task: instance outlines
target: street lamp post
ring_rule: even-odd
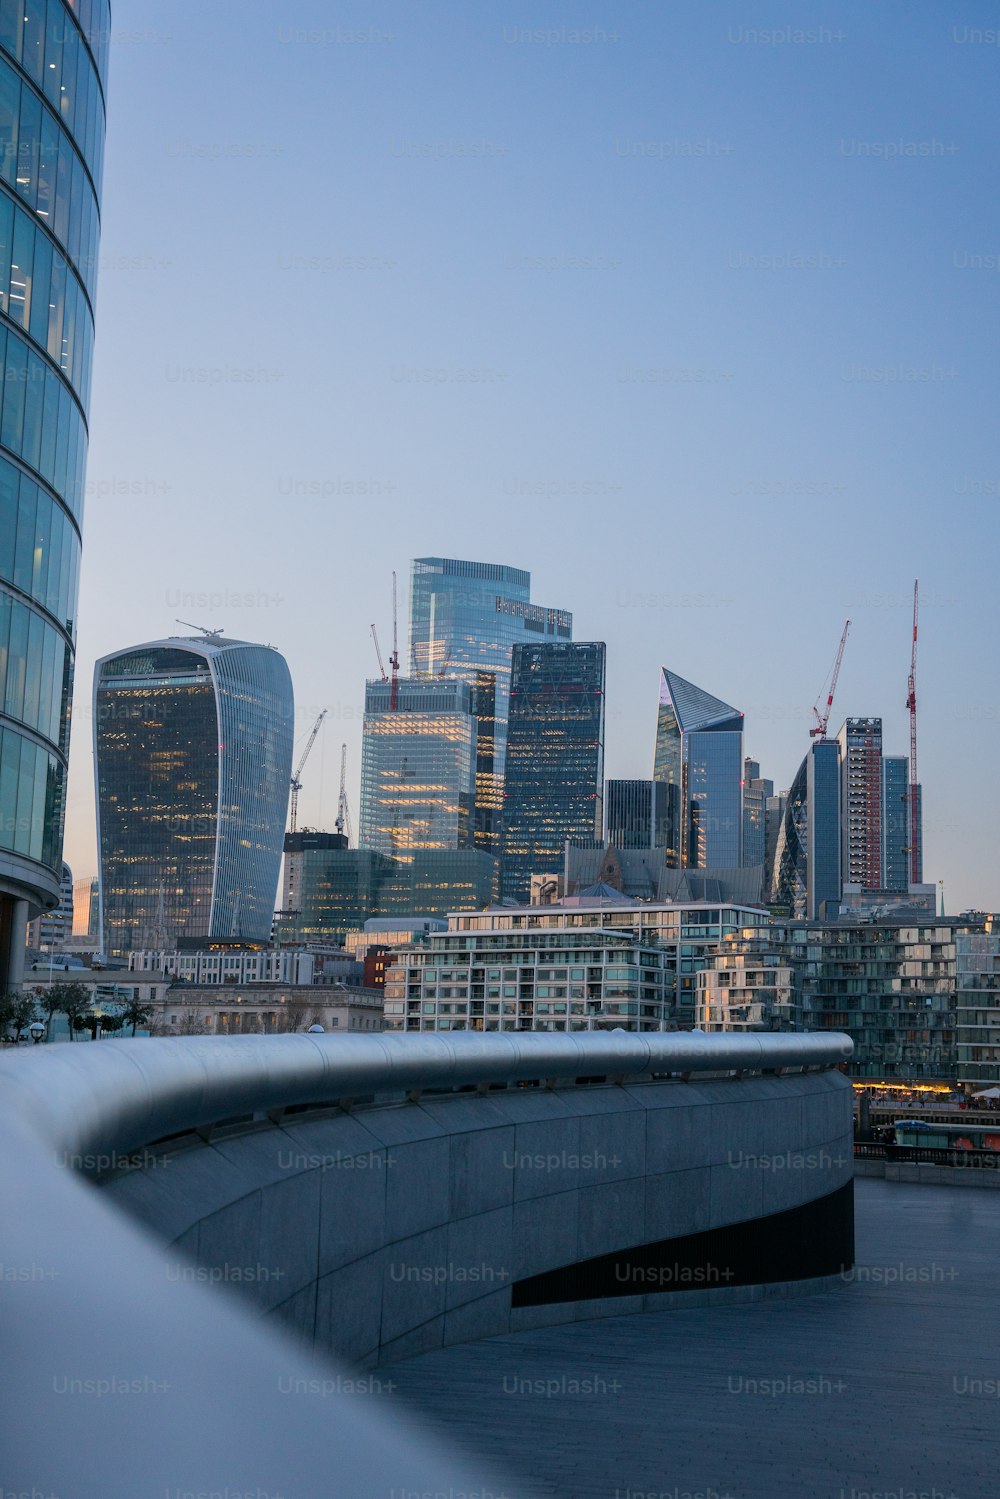
[[[33,1044],[38,1044],[43,1038],[45,1034],[45,1026],[40,1020],[36,1020],[29,1026],[29,1032]]]

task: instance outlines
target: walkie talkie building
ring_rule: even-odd
[[[42,4],[0,3],[0,364],[4,374],[0,419],[0,875],[0,991],[19,986],[23,973],[26,921],[59,904],[65,794],[92,353],[105,112],[104,95],[110,16],[107,0],[49,0]]]
[[[291,679],[285,660],[275,649],[210,634],[202,638],[171,638],[133,647],[97,661],[94,688],[94,744],[98,826],[101,932],[105,954],[121,956],[134,949],[170,947],[183,937],[268,939],[274,910],[290,786],[294,708]]]

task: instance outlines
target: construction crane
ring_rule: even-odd
[[[396,570],[392,571],[392,609],[393,631],[393,647],[390,659],[391,682],[390,697],[390,711],[395,712],[398,708],[399,685],[398,621],[397,614],[397,579]]]
[[[389,666],[391,674],[390,711],[398,711],[399,688],[398,616],[397,611],[397,575],[394,569],[392,575],[392,651],[389,658]],[[386,671],[378,639],[376,626],[373,622],[370,628],[376,651],[382,682],[390,681],[390,678]]]
[[[352,835],[349,808],[346,793],[346,776],[347,746],[345,742],[342,746],[339,794],[338,805],[338,813],[335,824],[337,834],[346,836],[349,847]]]
[[[301,775],[309,755],[312,749],[328,710],[324,708],[318,716],[291,780],[290,827],[290,832],[294,834],[297,830],[298,810],[298,798],[301,787]]]
[[[388,680],[377,635],[376,625],[373,622],[370,627],[378,661],[381,679],[384,682]]]
[[[845,623],[835,661],[825,704],[822,713],[819,706],[822,700],[822,691],[813,708],[816,724],[810,731],[810,736],[820,741],[826,738],[828,725],[850,625],[849,618]]]
[[[919,883],[920,869],[920,816],[917,774],[917,728],[916,673],[918,625],[918,580],[914,582],[911,657],[906,704],[909,714],[910,732],[909,781],[908,789],[910,836],[908,848],[910,868],[910,883]]]

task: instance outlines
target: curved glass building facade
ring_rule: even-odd
[[[659,698],[653,779],[667,788],[665,861],[668,867],[734,869],[741,865],[742,822],[743,730],[744,714],[664,667],[660,671]]]
[[[0,988],[21,982],[26,920],[58,905],[73,667],[100,219],[99,214],[105,120],[104,94],[110,21],[108,0],[0,0],[0,362],[4,371],[0,410]]]
[[[183,938],[240,938],[265,941],[271,932],[291,778],[294,712],[291,678],[284,658],[270,647],[212,637],[167,639],[130,648],[97,661],[94,688],[94,742],[100,874],[100,931],[105,954],[120,956],[137,949],[171,947]]]
[[[795,919],[802,919],[806,916],[807,896],[808,811],[808,754],[802,761],[787,796],[776,843],[771,889],[769,893],[770,902],[780,908],[781,912]]]

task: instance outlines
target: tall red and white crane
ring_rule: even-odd
[[[823,696],[822,691],[813,708],[816,724],[810,731],[810,737],[823,741],[826,737],[828,725],[850,625],[849,618],[845,623],[840,641],[831,677],[825,704],[821,713],[820,706]]]
[[[919,883],[921,861],[920,838],[920,814],[917,775],[917,721],[916,676],[918,626],[918,580],[914,582],[911,658],[906,705],[909,713],[910,729],[909,784],[908,790],[910,832],[909,843],[910,883]]]
[[[301,775],[306,762],[315,742],[328,710],[324,708],[317,718],[313,727],[306,745],[291,780],[290,831],[294,834],[297,830],[298,808],[298,799],[301,788]]]

